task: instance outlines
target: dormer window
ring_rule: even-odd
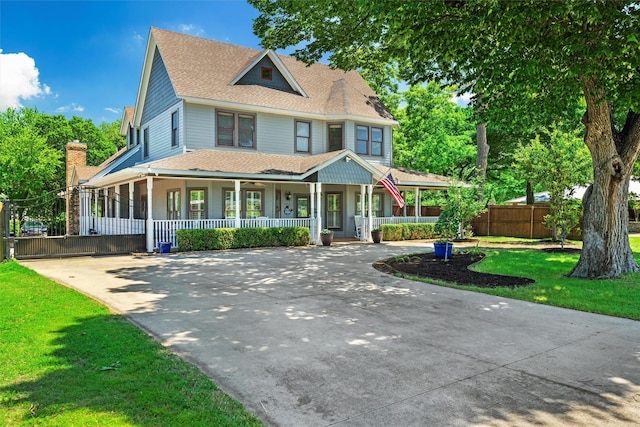
[[[273,69],[270,67],[261,67],[261,79],[264,80],[272,80],[273,76]]]

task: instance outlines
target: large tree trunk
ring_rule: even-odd
[[[526,185],[526,204],[529,205],[533,205],[535,202],[535,195],[533,189],[533,185],[531,182],[527,182]]]
[[[603,93],[594,80],[584,80],[587,111],[583,120],[586,127],[585,134],[585,142],[591,152],[594,168],[594,183],[587,191],[583,199],[583,247],[580,259],[569,276],[588,278],[612,278],[628,273],[637,272],[639,268],[632,254],[628,238],[628,187],[633,165],[637,157],[640,146],[640,115],[630,111],[627,116],[627,121],[622,131],[618,133],[613,126],[610,104],[602,101]]]
[[[477,147],[476,170],[479,183],[479,200],[484,200],[484,194],[486,178],[486,173],[488,162],[489,147],[486,134],[486,123],[482,123],[477,126]]]

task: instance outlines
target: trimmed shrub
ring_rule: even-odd
[[[229,228],[207,229],[185,229],[176,231],[177,242],[179,251],[221,250],[225,249],[279,246],[301,246],[308,245],[310,241],[310,233],[308,228],[302,227],[281,227],[277,228]]]
[[[389,241],[412,240],[432,239],[435,238],[435,223],[405,223],[403,224],[383,224],[381,227],[383,232],[384,240]]]

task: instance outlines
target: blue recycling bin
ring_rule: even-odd
[[[159,252],[162,254],[170,253],[171,249],[171,243],[169,242],[160,242],[159,245]]]

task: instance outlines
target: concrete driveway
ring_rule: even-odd
[[[640,419],[640,322],[579,312],[412,282],[383,274],[370,267],[375,259],[425,249],[422,244],[354,244],[325,247],[263,249],[177,254],[144,257],[124,256],[21,261],[24,265],[95,298],[127,316],[181,356],[197,365],[219,385],[269,424],[281,426],[421,426],[636,425]]]

